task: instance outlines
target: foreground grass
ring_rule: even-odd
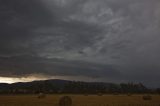
[[[73,102],[73,106],[160,106],[160,95],[152,95],[152,100],[150,100],[146,101],[142,99],[142,96],[144,95],[134,95],[130,96],[124,95],[105,95],[101,96],[95,95],[90,95],[86,96],[82,95],[67,95],[71,97]],[[63,96],[66,96],[64,95],[48,95],[44,98],[40,99],[37,98],[37,95],[0,95],[0,106],[58,106],[59,99]]]

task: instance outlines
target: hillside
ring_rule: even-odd
[[[96,82],[90,82],[72,81],[55,79],[54,80],[50,80],[38,81],[28,82],[22,83],[22,82],[10,84],[0,83],[0,93],[3,94],[16,94],[18,93],[23,94],[30,93],[30,94],[42,92],[47,93],[77,93],[75,94],[82,93],[88,93],[92,94],[99,93],[149,93],[154,91],[152,90],[150,90],[142,84],[141,83],[137,84],[130,83],[124,84],[125,83],[117,84],[112,83]]]

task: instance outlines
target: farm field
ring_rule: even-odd
[[[81,95],[68,95],[66,96],[70,96],[72,98],[72,102],[73,102],[72,106],[160,106],[160,95],[152,95],[152,100],[143,100],[143,95],[134,95],[130,96],[124,95],[105,95],[101,96],[95,95],[87,95],[89,96]],[[66,95],[45,95],[47,96],[44,98],[39,99],[37,96],[38,95],[0,95],[0,106],[58,106],[59,100],[62,97]]]

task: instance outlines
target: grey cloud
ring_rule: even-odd
[[[18,49],[18,50],[25,48],[21,45],[23,45],[23,42],[26,42],[26,40],[30,40],[30,37],[34,37],[33,36],[31,33],[34,28],[38,26],[45,26],[46,24],[48,25],[53,22],[51,22],[51,16],[44,8],[39,2],[33,1],[28,2],[27,0],[20,1],[18,0],[13,1],[5,0],[7,1],[1,0],[0,2],[1,7],[0,8],[0,13],[1,33],[0,31],[1,35],[0,37],[1,43],[0,47],[2,50],[0,51],[4,54],[13,53]],[[18,42],[22,43],[19,45]],[[49,22],[46,21],[50,20]],[[22,48],[20,47],[22,46]],[[44,19],[46,20],[43,20]],[[6,49],[8,50],[5,50]]]
[[[115,77],[115,79],[120,79],[118,78],[123,76],[121,73],[115,70],[112,65],[106,65],[90,63],[86,62],[76,61],[70,61],[55,59],[46,59],[38,57],[33,56],[35,57],[24,55],[23,56],[5,57],[1,57],[0,62],[2,62],[1,66],[0,64],[1,69],[1,73],[0,71],[1,76],[19,77],[22,76],[34,74],[39,74],[59,76],[85,76],[93,78],[99,78],[103,76],[104,77],[110,78]],[[120,74],[121,76],[119,76]]]
[[[124,81],[136,81],[143,82],[149,85],[156,83],[154,83],[160,74],[159,60],[160,56],[159,55],[160,51],[159,46],[160,39],[159,35],[160,21],[160,4],[159,0],[110,0],[43,0],[37,1],[17,0],[13,1],[5,0],[0,0],[0,29],[1,27],[0,36],[0,52],[1,66],[0,75],[22,75],[34,73],[39,73],[57,75],[78,76],[78,75],[97,78],[97,76],[105,81],[105,79]],[[14,68],[9,72],[9,67]],[[147,80],[149,76],[151,80]]]

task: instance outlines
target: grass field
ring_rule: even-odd
[[[67,95],[70,96],[72,98],[73,104],[72,106],[160,106],[160,95],[152,95],[152,100],[143,100],[143,95],[134,95],[130,96],[124,95],[105,95],[101,96],[95,95],[87,95],[89,96],[81,95]],[[58,106],[59,99],[66,95],[48,95],[44,98],[38,99],[37,95],[0,95],[0,106]]]

